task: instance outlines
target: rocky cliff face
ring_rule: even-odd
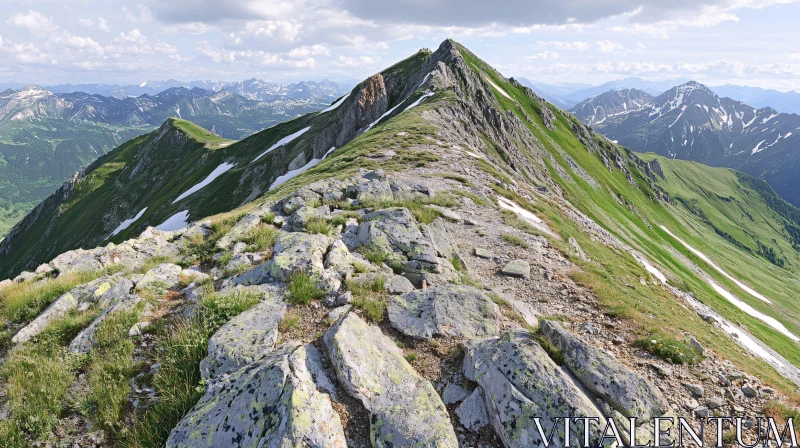
[[[586,434],[597,443],[611,420],[621,429],[620,444],[629,443],[628,418],[638,416],[637,443],[653,441],[652,421],[658,417],[739,413],[753,423],[770,399],[785,400],[784,394],[747,370],[749,365],[765,366],[757,357],[722,358],[740,354],[736,342],[724,338],[725,320],[704,321],[691,309],[693,297],[674,287],[686,272],[665,272],[637,248],[621,240],[570,202],[608,202],[613,213],[646,222],[648,209],[670,207],[657,188],[664,174],[657,163],[646,163],[595,134],[572,117],[501,77],[469,52],[448,39],[435,53],[422,53],[366,80],[331,110],[297,120],[234,148],[247,154],[236,162],[255,166],[232,174],[236,179],[192,201],[218,201],[236,196],[226,191],[272,181],[286,172],[265,167],[315,152],[345,135],[343,146],[294,179],[240,207],[241,201],[168,232],[147,227],[101,247],[64,251],[33,270],[0,284],[9,351],[4,362],[13,367],[37,358],[27,369],[12,369],[3,385],[7,417],[0,420],[0,440],[12,447],[51,442],[87,446],[137,445],[180,447],[312,446],[316,447],[481,446],[525,447],[583,439],[581,425],[564,428],[561,416],[598,417]],[[196,143],[187,130],[166,129],[134,152],[116,179],[138,179],[146,175],[163,142],[179,155]],[[647,328],[628,310],[611,302],[630,294],[646,314]],[[52,405],[35,410],[36,428],[27,425],[32,414],[23,405],[35,391]],[[648,332],[655,321],[674,315],[681,318],[665,322],[681,339]],[[22,380],[47,376],[54,385],[44,391]],[[103,414],[76,412],[72,401],[86,403]],[[146,185],[157,185],[167,177],[151,174]],[[168,201],[185,187],[172,184]],[[768,355],[790,366],[776,351]],[[648,234],[647,222],[634,231]],[[68,362],[87,354],[86,363]],[[211,159],[206,146],[196,151]]]

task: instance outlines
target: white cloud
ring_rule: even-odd
[[[148,22],[153,20],[153,16],[152,12],[148,6],[142,4],[138,4],[133,8],[129,9],[127,6],[123,6],[122,10],[123,18],[127,21],[131,21],[137,23],[141,23]],[[196,5],[191,5],[192,8],[197,9],[204,9],[195,4]]]
[[[80,19],[79,22],[79,27],[87,29],[97,29],[106,32],[110,32],[110,28],[106,19],[100,16],[96,21],[90,18]]]
[[[559,49],[563,50],[576,51],[583,51],[588,50],[591,46],[590,42],[574,41],[538,41],[536,44],[543,47],[550,47]]]
[[[376,66],[380,62],[379,58],[370,57],[366,56],[362,56],[357,58],[345,56],[339,56],[337,60],[333,64],[338,67],[358,67],[367,68]]]
[[[28,30],[28,32],[35,36],[44,36],[57,31],[59,28],[52,20],[52,18],[47,17],[38,12],[30,9],[27,13],[18,13],[11,16],[6,22],[7,24],[23,28]]]
[[[550,51],[546,51],[531,55],[526,57],[527,60],[548,60],[557,59],[560,57],[559,53]]]
[[[111,32],[111,30],[106,19],[102,17],[98,17],[97,27],[98,29],[105,32]]]
[[[621,52],[625,50],[624,46],[620,43],[615,41],[605,40],[603,41],[597,41],[596,45],[599,52],[608,53],[616,53]]]
[[[789,56],[790,58],[795,60],[800,59],[800,53],[794,53]],[[0,38],[0,42],[2,42],[2,41]],[[0,37],[1,38],[1,35]]]

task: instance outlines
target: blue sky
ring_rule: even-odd
[[[728,83],[800,91],[800,0],[564,0],[509,0],[494,2],[471,0],[295,0],[4,0],[0,6],[0,83],[12,81],[37,84],[74,83],[140,83],[146,80],[176,79],[235,80],[256,77],[271,81],[316,80],[359,80],[424,47],[435,48],[446,36],[457,39],[507,76],[522,76],[544,83],[582,82],[595,84],[632,75],[654,80],[690,78],[713,85]]]

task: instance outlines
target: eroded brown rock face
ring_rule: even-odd
[[[340,146],[348,141],[360,130],[379,119],[389,108],[389,99],[383,76],[379,72],[366,80],[361,84],[361,89],[356,95],[354,101],[350,103],[349,107],[343,108],[339,113],[343,120],[342,127],[336,139],[336,146]]]

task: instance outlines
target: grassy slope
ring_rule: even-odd
[[[571,179],[563,179],[551,168],[551,175],[558,180],[570,202],[608,230],[644,253],[652,260],[677,276],[671,283],[691,292],[730,320],[740,322],[757,337],[771,346],[796,365],[800,365],[800,354],[795,343],[740,311],[717,294],[674,256],[673,251],[680,252],[702,267],[720,283],[744,301],[780,320],[794,333],[800,334],[792,291],[797,291],[798,278],[795,273],[777,268],[764,259],[734,247],[695,217],[676,208],[650,199],[645,193],[649,189],[640,182],[641,188],[633,188],[620,170],[609,171],[597,155],[588,152],[570,130],[566,118],[556,111],[558,129],[551,131],[545,127],[538,112],[539,105],[498,75],[489,67],[465,50],[464,55],[475,70],[482,72],[516,99],[534,121],[528,124],[531,130],[570,175]],[[533,205],[564,237],[574,236],[602,267],[583,266],[588,272],[597,271],[594,281],[603,280],[600,284],[595,284],[596,292],[603,289],[606,301],[623,309],[636,310],[631,315],[643,328],[658,327],[661,331],[674,334],[690,331],[709,346],[754,373],[764,368],[772,373],[766,378],[788,390],[795,389],[761,362],[743,354],[742,349],[727,339],[711,332],[712,327],[704,323],[691,311],[675,306],[675,299],[657,288],[623,287],[623,281],[633,285],[639,275],[647,278],[645,271],[630,258],[605,249],[585,236],[552,204],[543,203]],[[661,223],[690,244],[703,251],[731,274],[777,302],[776,308],[771,310],[697,259],[660,229]],[[574,173],[560,156],[556,145],[567,153],[605,188],[595,189]],[[504,109],[511,111],[526,122],[514,103],[498,92],[494,95]],[[623,200],[622,205],[610,195],[609,190]]]

